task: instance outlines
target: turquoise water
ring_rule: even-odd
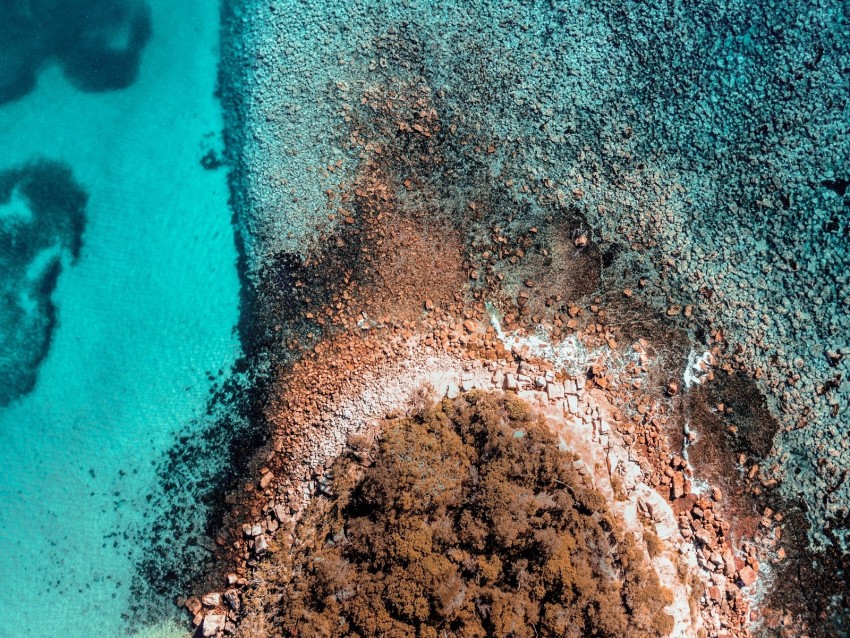
[[[199,161],[209,150],[220,151],[222,118],[216,92],[219,10],[215,0],[149,1],[151,34],[140,54],[140,67],[128,87],[84,87],[54,60],[42,63],[31,91],[0,106],[0,173],[42,158],[62,164],[87,197],[79,257],[74,260],[69,240],[46,238],[39,260],[61,264],[53,292],[39,298],[39,263],[24,268],[30,283],[17,288],[7,282],[0,322],[0,360],[6,375],[27,374],[25,362],[35,361],[32,390],[23,389],[0,406],[0,635],[19,638],[55,635],[92,638],[125,635],[127,626],[156,625],[157,618],[126,619],[135,557],[130,535],[151,512],[144,495],[156,490],[155,464],[176,442],[176,432],[204,414],[211,386],[207,373],[228,369],[240,351],[236,329],[239,287],[225,170],[205,170]],[[26,198],[16,192],[0,211],[0,220],[32,221]],[[182,635],[177,627],[165,625],[148,631],[161,635]],[[25,322],[35,337],[24,339],[14,322]],[[43,331],[51,312],[55,314],[55,328]],[[11,277],[13,269],[5,269],[0,277]]]

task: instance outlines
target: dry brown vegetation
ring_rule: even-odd
[[[649,637],[669,634],[673,619],[661,611],[671,600],[671,592],[661,587],[641,545],[613,519],[603,498],[573,468],[574,455],[559,451],[555,439],[524,403],[508,396],[474,392],[424,409],[417,417],[388,420],[365,468],[363,449],[335,463],[332,498],[316,498],[295,530],[294,543],[278,552],[262,567],[258,588],[246,593],[241,635],[320,637],[500,637],[527,638],[601,636]]]

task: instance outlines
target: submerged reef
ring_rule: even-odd
[[[41,0],[23,3],[7,0],[0,4],[0,104],[21,98],[34,88],[39,72],[50,62],[58,63],[66,76],[79,90],[97,92],[126,88],[136,79],[142,51],[151,36],[151,21],[148,8],[142,0]]]
[[[63,268],[79,257],[86,220],[85,212],[88,196],[74,179],[71,170],[62,163],[41,160],[16,168],[0,172],[0,269],[4,273],[0,311],[0,400],[0,406],[5,405],[31,390],[35,384],[39,367],[49,349],[52,334],[58,319],[52,296]]]

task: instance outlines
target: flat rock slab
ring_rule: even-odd
[[[209,614],[204,617],[202,625],[202,633],[205,638],[211,638],[224,630],[225,624],[226,616],[222,614]]]

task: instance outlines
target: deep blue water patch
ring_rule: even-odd
[[[137,0],[39,0],[23,3],[16,0],[0,0],[0,104],[21,98],[34,88],[40,70],[52,61],[58,62],[69,80],[80,90],[95,92],[126,88],[136,80],[142,52],[151,36],[151,20],[148,6]]]
[[[52,295],[65,263],[75,261],[79,256],[86,219],[85,212],[88,196],[74,179],[71,170],[61,163],[43,160],[0,173],[0,320],[0,407],[33,389],[40,363],[47,354],[57,317]]]

